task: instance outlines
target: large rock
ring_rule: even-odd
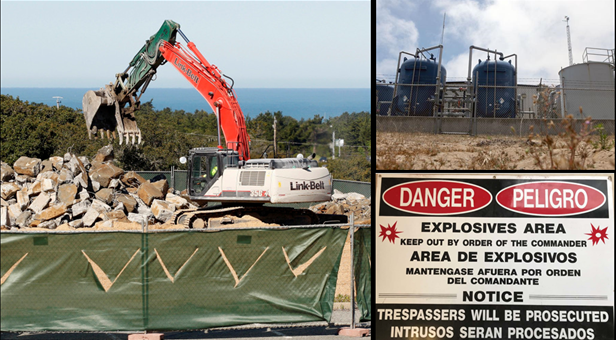
[[[111,211],[113,209],[112,208],[103,202],[97,199],[93,199],[91,207],[99,212],[100,214]]]
[[[41,160],[36,158],[31,158],[22,156],[14,163],[13,168],[16,173],[26,175],[33,177],[36,177],[39,173],[41,169]]]
[[[143,183],[147,181],[141,176],[134,171],[129,171],[124,174],[121,178],[121,180],[126,186],[131,187],[138,187]]]
[[[123,212],[125,211],[117,210],[113,210],[115,211],[108,212],[104,214],[106,218],[106,219],[113,220],[119,220],[128,221],[125,213]]]
[[[50,157],[49,160],[51,161],[53,168],[57,171],[61,169],[63,165],[64,162],[62,157],[54,156],[55,157]]]
[[[39,195],[42,191],[42,185],[41,181],[36,180],[28,186],[28,195],[30,196],[34,196]]]
[[[8,207],[3,206],[1,207],[0,208],[0,225],[2,226],[11,227],[10,220],[8,213]]]
[[[36,178],[25,175],[17,175],[16,177],[15,175],[15,180],[19,185],[23,186],[30,182],[34,181],[35,179]]]
[[[169,189],[169,187],[168,183],[166,179],[162,179],[151,184],[153,185],[164,195],[166,195]]]
[[[15,174],[14,170],[11,167],[11,166],[6,163],[2,162],[0,166],[0,180],[4,182],[14,178]]]
[[[91,180],[96,181],[104,187],[108,187],[112,178],[118,178],[125,172],[119,168],[112,164],[98,164],[91,167],[90,172],[90,176]]]
[[[80,228],[84,227],[84,224],[82,219],[77,219],[68,223],[70,227],[75,228]]]
[[[89,209],[91,205],[90,201],[86,200],[82,200],[71,207],[73,217],[75,217],[79,216],[83,214]]]
[[[122,203],[126,209],[127,212],[130,213],[134,211],[136,206],[137,206],[137,202],[134,198],[129,195],[125,194],[117,194],[116,196],[116,200],[120,203]]]
[[[137,194],[142,201],[148,206],[152,206],[151,205],[154,199],[164,199],[164,195],[157,187],[152,184],[148,182],[143,182],[139,187]]]
[[[16,220],[18,217],[22,212],[22,211],[18,204],[16,203],[9,206],[8,209],[9,218],[11,222],[11,225],[14,225]]]
[[[59,186],[57,194],[58,196],[58,200],[68,206],[72,205],[73,202],[77,193],[78,188],[75,184],[69,183],[71,184],[64,184]]]
[[[175,210],[175,205],[171,203],[161,200],[154,200],[151,207],[151,210],[154,215],[156,219],[162,222],[166,222],[173,217],[173,213]]]
[[[53,169],[52,162],[49,160],[43,160],[41,163],[41,168],[40,173],[48,172],[49,171],[53,171]]]
[[[0,190],[1,192],[1,197],[6,200],[11,199],[21,188],[16,184],[12,182],[8,182],[10,183],[3,183]]]
[[[66,205],[62,204],[57,204],[59,205],[55,205],[51,206],[37,214],[34,217],[35,220],[44,221],[49,221],[47,220],[53,219],[66,213],[67,209]]]
[[[100,214],[97,210],[92,207],[90,207],[85,214],[82,219],[84,227],[92,227],[92,226],[96,221]]]
[[[25,210],[18,216],[15,222],[16,225],[23,228],[24,227],[28,227],[29,224],[32,216],[34,214],[29,210]]]
[[[111,145],[107,145],[98,150],[97,154],[95,156],[94,160],[101,163],[113,160],[114,158],[113,146]]]
[[[39,213],[44,209],[46,208],[51,199],[49,195],[45,193],[41,193],[30,205],[29,209],[38,214]]]
[[[140,224],[141,225],[146,225],[148,224],[149,216],[145,214],[141,214],[129,213],[128,218],[129,221],[135,222]]]
[[[114,194],[113,190],[108,188],[104,188],[95,193],[95,197],[106,204],[109,205],[113,202],[114,198]]]
[[[30,203],[30,201],[28,193],[26,188],[23,188],[23,189],[17,192],[16,195],[17,202],[22,210],[26,208]]]
[[[175,205],[176,209],[186,209],[188,206],[188,201],[182,197],[176,195],[169,192],[166,196],[165,200],[168,202],[172,203]]]
[[[58,177],[58,183],[61,184],[72,182],[74,178],[73,174],[70,170],[66,168],[62,168]]]
[[[48,178],[44,179],[43,178],[41,189],[45,192],[55,191],[56,189],[56,182],[53,181],[55,180]]]

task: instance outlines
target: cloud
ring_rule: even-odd
[[[506,54],[516,53],[518,57],[519,78],[542,78],[557,79],[560,68],[569,65],[566,32],[566,24],[563,20],[565,15],[570,15],[571,36],[574,62],[582,62],[581,57],[584,47],[591,46],[606,48],[613,48],[614,34],[614,1],[492,1],[482,2],[470,0],[459,1],[447,0],[434,0],[434,6],[442,11],[447,11],[447,31],[451,38],[456,39],[462,43],[499,50]],[[460,77],[467,75],[468,65],[468,49],[447,57],[445,65],[449,75]],[[486,53],[476,51],[473,55],[473,65],[477,64],[477,58],[485,59]]]
[[[398,54],[401,50],[412,51],[419,46],[432,45],[437,30],[440,34],[440,24],[443,13],[447,12],[443,61],[449,78],[465,79],[468,71],[468,46],[473,45],[518,55],[519,83],[539,82],[539,78],[556,80],[560,69],[569,65],[566,31],[566,23],[562,21],[566,15],[570,17],[571,36],[574,63],[582,63],[582,53],[585,47],[614,48],[614,12],[615,2],[610,0],[580,0],[560,1],[538,0],[443,0],[423,1],[377,0],[377,75],[386,75],[389,80],[394,80]],[[474,51],[472,65],[476,65],[478,59],[486,59],[486,52]]]
[[[379,75],[390,75],[395,72],[397,61],[397,56],[400,51],[414,51],[417,45],[419,32],[413,21],[405,18],[411,17],[416,5],[407,1],[395,0],[377,0],[377,25],[376,29],[377,39],[377,78]]]

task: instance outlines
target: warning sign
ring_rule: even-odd
[[[402,174],[377,174],[376,231],[376,316],[372,327],[377,339],[614,339],[614,222],[612,182],[605,176],[584,176],[446,175]]]

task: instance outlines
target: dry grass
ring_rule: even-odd
[[[420,133],[377,133],[377,170],[514,170],[557,169],[599,169],[603,170],[614,169],[614,136],[609,136],[603,144],[610,147],[605,149],[595,146],[601,143],[600,138],[597,134],[591,134],[592,129],[576,134],[571,120],[564,120],[565,133],[559,134],[531,134],[526,137],[512,136],[493,136],[439,135]]]

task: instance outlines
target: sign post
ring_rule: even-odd
[[[613,185],[608,175],[575,175],[463,174],[389,174],[376,174],[376,296],[376,317],[373,324],[373,331],[377,339],[614,339],[614,236]]]

